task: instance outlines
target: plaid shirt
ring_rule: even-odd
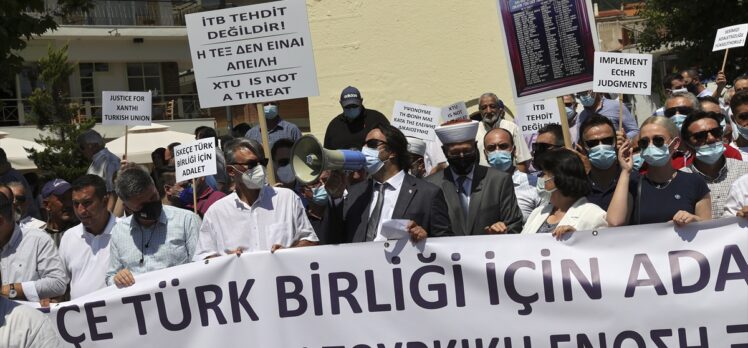
[[[722,217],[724,213],[724,207],[729,194],[731,184],[737,180],[741,176],[748,173],[748,162],[738,160],[730,158],[725,158],[726,161],[716,178],[712,178],[701,172],[695,167],[693,163],[681,170],[685,172],[698,173],[705,181],[711,192],[712,218],[715,219]]]

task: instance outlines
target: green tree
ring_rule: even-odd
[[[29,99],[31,110],[30,118],[37,123],[37,128],[48,131],[49,135],[40,134],[39,138],[35,139],[37,143],[45,146],[43,152],[28,148],[29,157],[43,173],[46,178],[56,177],[71,181],[85,173],[88,163],[79,150],[77,142],[78,135],[94,126],[96,120],[92,119],[79,123],[73,122],[78,110],[78,105],[69,103],[66,99],[65,86],[75,66],[67,61],[67,45],[55,50],[51,45],[47,55],[38,61],[40,73],[39,77],[45,87],[35,89]]]
[[[638,46],[641,51],[649,52],[664,48],[671,49],[678,57],[677,66],[684,67],[699,66],[707,76],[713,75],[721,68],[724,51],[711,52],[717,29],[738,24],[748,23],[748,0],[679,1],[675,2],[671,0],[644,0],[644,4],[639,13],[647,22],[646,27],[639,37]],[[729,81],[741,73],[745,73],[748,68],[748,47],[730,49],[727,64],[725,69]]]

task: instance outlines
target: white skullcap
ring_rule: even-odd
[[[435,132],[440,141],[444,144],[449,144],[465,142],[470,140],[475,141],[478,129],[479,122],[474,120],[469,122],[461,122],[444,125],[435,128]]]
[[[427,144],[422,140],[414,137],[406,137],[408,142],[408,144],[407,148],[408,152],[413,154],[418,155],[423,157],[425,155],[426,149]]]

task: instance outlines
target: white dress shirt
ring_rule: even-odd
[[[737,211],[748,205],[748,174],[746,174],[734,181],[731,186],[724,207],[724,216],[736,216]]]
[[[514,186],[515,195],[517,199],[518,205],[523,215],[523,220],[525,223],[533,210],[541,205],[542,201],[538,194],[537,189],[535,186],[537,178],[515,169],[512,175],[512,179]]]
[[[109,219],[103,232],[98,235],[94,235],[87,231],[83,224],[79,224],[65,232],[60,243],[59,252],[68,276],[71,280],[70,287],[70,297],[74,299],[106,287],[106,275],[109,265],[109,243],[111,239],[111,231],[117,221],[113,214],[109,214]]]
[[[298,240],[319,241],[307,217],[302,201],[295,192],[289,189],[264,186],[255,202],[250,206],[243,202],[235,192],[215,202],[207,211],[200,229],[194,258],[195,262],[209,256],[224,255],[230,251],[241,249],[245,252],[264,251],[269,251],[274,244],[279,244],[285,247],[289,247]]]
[[[49,317],[33,307],[21,304],[3,297],[0,297],[0,328],[0,347],[29,347],[62,348],[63,343],[58,334],[56,326]]]
[[[381,235],[382,222],[392,219],[392,215],[405,177],[405,172],[402,170],[390,178],[385,182],[389,184],[384,191],[384,197],[383,204],[381,209],[379,222],[377,228],[377,235],[374,241],[383,241],[387,239]],[[374,209],[378,198],[379,192],[375,189],[373,189],[372,199],[369,211],[369,217]]]

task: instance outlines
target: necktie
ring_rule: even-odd
[[[456,181],[457,185],[457,189],[463,214],[463,215],[467,220],[468,210],[468,194],[464,188],[464,184],[467,179],[467,176],[459,176]]]
[[[366,241],[373,241],[377,235],[377,231],[379,223],[384,199],[384,195],[386,188],[389,185],[386,183],[383,184],[375,182],[374,189],[378,191],[377,199],[373,210],[370,216],[367,226]]]

